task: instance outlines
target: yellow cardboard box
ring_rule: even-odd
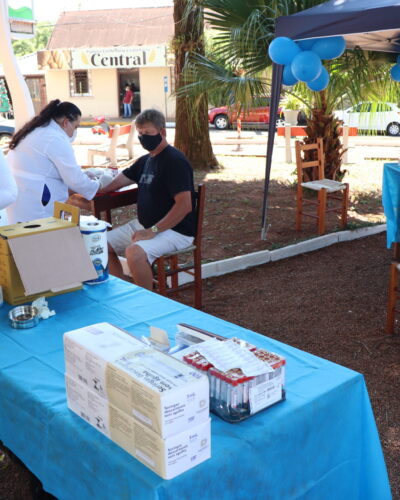
[[[0,227],[0,283],[2,287],[5,300],[13,305],[29,302],[41,296],[50,296],[79,289],[82,285],[82,281],[96,278],[97,274],[86,249],[79,228],[79,208],[56,202],[54,212],[54,217],[39,219],[33,221]],[[61,216],[65,212],[72,214],[72,221],[62,219]]]

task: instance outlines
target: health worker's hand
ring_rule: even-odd
[[[155,235],[157,233],[155,233],[150,229],[142,229],[144,230],[140,230],[136,231],[132,237],[132,242],[136,242],[136,241],[152,239]]]

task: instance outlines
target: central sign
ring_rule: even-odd
[[[126,47],[96,48],[71,49],[71,61],[72,69],[113,68],[127,68],[153,66],[158,67],[166,66],[165,49],[164,45],[156,46]]]

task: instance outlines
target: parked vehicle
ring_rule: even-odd
[[[364,103],[360,103],[343,111],[334,111],[335,115],[346,125],[356,127],[360,130],[366,130],[380,132],[385,132],[391,136],[396,136],[400,135],[400,109],[395,103],[376,103],[366,102]]]
[[[0,143],[4,143],[7,139],[8,141],[14,133],[15,129],[14,127],[14,123],[13,119],[12,121],[4,119],[5,120],[0,120]]]
[[[237,122],[237,112],[232,108],[225,106],[213,108],[208,111],[209,123],[214,125],[217,129],[222,130],[230,128],[233,124]],[[243,126],[247,126],[251,125],[255,126],[268,125],[270,120],[270,110],[269,105],[264,105],[266,106],[253,107],[244,112],[243,110],[240,114],[240,118]],[[281,109],[279,109],[277,119],[281,121],[284,119],[283,114]]]

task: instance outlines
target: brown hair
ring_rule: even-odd
[[[80,109],[74,104],[70,102],[62,102],[58,99],[57,99],[50,102],[47,106],[42,109],[40,113],[28,122],[18,131],[14,134],[9,145],[9,149],[14,149],[18,146],[19,142],[35,129],[39,127],[48,125],[51,119],[67,118],[71,122],[76,120],[81,114]]]

